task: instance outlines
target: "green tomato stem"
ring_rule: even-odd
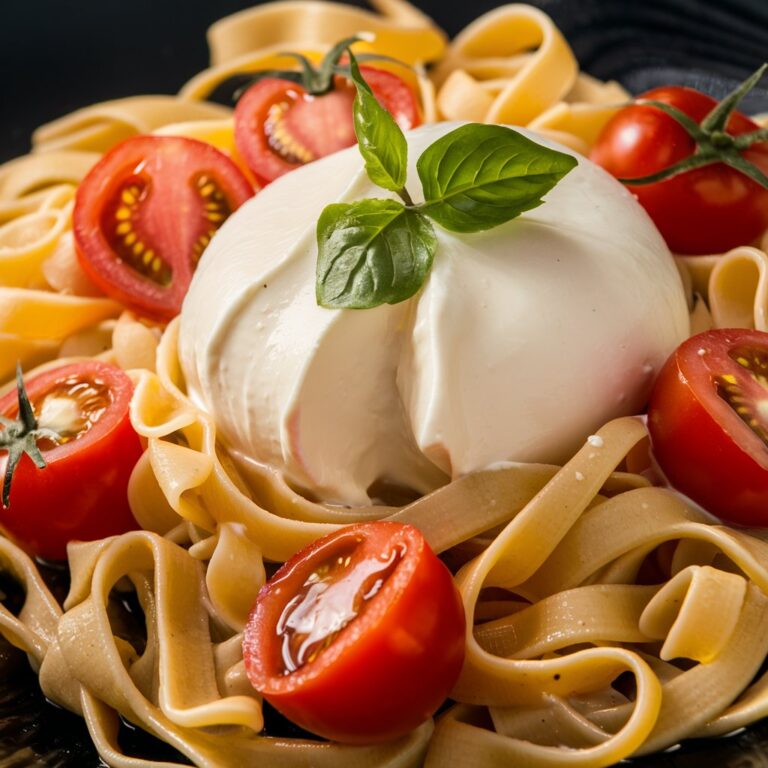
[[[768,141],[768,129],[759,129],[736,137],[726,132],[726,127],[733,112],[745,95],[755,87],[768,70],[767,62],[716,105],[701,122],[697,123],[685,113],[673,106],[656,100],[638,100],[640,105],[659,109],[683,127],[696,145],[694,153],[675,164],[656,173],[639,178],[619,179],[627,186],[641,186],[657,183],[694,169],[717,163],[723,163],[745,175],[768,190],[768,176],[760,169],[738,153],[759,142]]]
[[[24,384],[20,362],[18,363],[16,375],[19,416],[17,420],[0,417],[0,423],[4,427],[0,432],[0,450],[6,450],[8,454],[2,489],[2,507],[9,508],[11,486],[15,470],[23,455],[27,454],[39,469],[44,469],[47,465],[36,441],[44,438],[56,441],[60,439],[60,435],[51,429],[40,428],[27,394]]]

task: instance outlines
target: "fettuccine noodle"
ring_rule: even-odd
[[[174,766],[125,755],[118,742],[120,718],[142,727],[203,768],[262,764],[275,768],[321,767],[452,768],[602,766],[674,745],[684,738],[723,735],[768,715],[768,675],[755,679],[768,653],[768,544],[758,536],[720,525],[670,490],[647,481],[647,432],[641,418],[624,418],[608,423],[565,466],[511,465],[467,475],[404,507],[335,508],[307,500],[268,467],[242,476],[218,439],[215,422],[188,399],[177,355],[178,322],[164,329],[138,319],[95,287],[79,267],[71,230],[75,188],[102,154],[128,136],[146,133],[189,136],[215,145],[246,169],[235,148],[231,110],[203,100],[234,75],[293,64],[281,53],[294,49],[317,61],[338,39],[365,31],[376,36],[360,49],[400,60],[385,63],[418,90],[423,118],[511,123],[528,127],[587,154],[605,123],[629,97],[622,87],[581,74],[569,45],[546,14],[527,5],[506,5],[478,19],[450,43],[433,22],[403,0],[373,0],[374,12],[312,0],[292,0],[251,9],[219,22],[210,29],[211,65],[174,96],[137,96],[87,107],[37,130],[30,155],[0,166],[0,380],[7,390],[17,364],[50,367],[63,358],[101,355],[129,371],[136,387],[130,417],[148,445],[132,476],[128,497],[141,531],[68,548],[71,588],[63,607],[54,600],[33,561],[9,540],[0,537],[0,569],[22,585],[26,601],[17,616],[0,604],[0,634],[27,654],[48,698],[83,716],[101,757],[115,768]],[[351,522],[384,519],[414,523],[454,570],[468,618],[467,659],[447,712],[396,742],[367,747],[265,737],[261,700],[246,679],[240,643],[247,616],[272,562],[281,562],[319,537]],[[768,232],[762,240],[713,256],[677,258],[688,289],[693,329],[744,327],[768,331]],[[145,616],[146,636],[138,645],[124,640],[109,613],[113,594],[133,592]],[[658,578],[650,584],[643,574],[650,561]]]

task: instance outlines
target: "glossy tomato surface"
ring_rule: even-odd
[[[738,171],[722,163],[717,163],[647,185],[628,185],[654,221],[672,251],[683,254],[706,254],[723,252],[733,247],[750,244],[768,228],[768,190]],[[629,179],[650,175],[675,164],[695,152],[695,143],[680,124],[657,108],[638,104],[621,109],[604,127],[590,158],[618,178]],[[715,100],[693,89],[682,87],[664,87],[645,92],[638,98],[658,101],[674,106],[699,123],[716,105]],[[768,174],[768,142],[753,145],[740,154]],[[759,126],[740,112],[732,115],[727,126],[728,133],[735,136],[757,130]]]
[[[721,330],[707,331],[686,341],[672,354],[660,373],[650,400],[648,422],[655,457],[671,484],[723,520],[751,526],[768,526],[768,334],[745,329]]]
[[[9,507],[0,511],[0,526],[29,553],[53,560],[65,560],[67,543],[72,540],[96,540],[137,528],[127,501],[127,486],[130,475],[143,450],[139,437],[130,424],[128,410],[133,390],[132,382],[122,370],[104,362],[89,360],[47,370],[25,382],[28,396],[40,426],[56,429],[62,436],[60,444],[44,439],[37,443],[48,466],[40,470],[27,455],[22,456],[13,477]],[[15,419],[18,414],[17,394],[15,388],[0,399],[0,414]],[[4,452],[0,457],[0,472],[5,472],[8,455]]]
[[[128,139],[115,147],[94,166],[78,188],[73,216],[73,228],[79,260],[86,273],[105,293],[145,317],[164,322],[178,314],[200,257],[211,238],[232,212],[254,194],[252,186],[232,160],[209,144],[190,138],[163,136],[140,136]]]
[[[256,178],[262,184],[266,184],[295,168],[355,144],[356,140],[352,116],[352,108],[356,92],[352,83],[342,76],[336,76],[333,91],[317,96],[309,95],[303,87],[290,81],[276,78],[264,78],[249,88],[239,101],[235,113],[235,138],[238,149]],[[421,122],[416,96],[403,80],[390,72],[369,67],[361,67],[361,73],[379,101],[392,115],[404,131],[416,126]]]
[[[437,558],[416,528],[391,522],[377,522],[349,526],[319,540],[284,564],[259,594],[244,635],[244,657],[249,680],[276,709],[303,728],[330,739],[351,743],[371,743],[392,739],[407,733],[431,716],[447,696],[459,674],[464,656],[465,613],[449,569]]]

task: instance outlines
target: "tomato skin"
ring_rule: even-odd
[[[656,382],[649,405],[648,424],[655,458],[673,487],[685,494],[722,520],[749,526],[768,526],[768,448],[717,393],[712,377],[718,373],[738,372],[738,364],[732,361],[730,370],[724,356],[728,350],[740,346],[756,349],[768,356],[768,334],[744,329],[719,329],[696,335],[679,346],[663,367]]]
[[[723,252],[740,245],[750,244],[768,228],[768,190],[738,171],[722,163],[716,163],[649,185],[627,185],[652,218],[673,252],[693,255]],[[693,154],[695,144],[683,127],[672,118],[653,106],[633,105],[621,110],[605,125],[591,154],[591,159],[619,179],[638,178],[655,173]],[[671,86],[651,90],[637,98],[659,101],[674,106],[699,123],[717,103],[714,99],[691,88]],[[756,130],[760,127],[743,114],[736,112],[728,119],[727,132],[735,137]],[[768,141],[753,145],[740,154],[768,174]]]
[[[352,106],[355,94],[354,86],[345,77],[337,76],[334,80],[334,90],[321,96],[310,97],[303,87],[290,81],[277,78],[263,78],[250,87],[240,99],[235,110],[235,137],[237,148],[260,185],[265,185],[288,172],[302,166],[308,160],[286,158],[273,148],[274,139],[269,137],[265,126],[269,123],[271,110],[280,103],[290,105],[285,117],[285,126],[281,134],[295,139],[317,159],[350,146],[356,142],[352,118]],[[421,119],[415,95],[404,81],[388,71],[362,66],[361,73],[377,98],[392,115],[404,131],[420,125]],[[301,110],[307,125],[291,123],[291,112]]]
[[[462,603],[448,568],[433,553],[415,527],[389,522],[376,522],[350,526],[317,541],[288,561],[260,592],[244,634],[244,653],[247,675],[256,689],[279,711],[301,727],[332,740],[350,743],[370,744],[400,737],[428,719],[445,699],[459,675],[464,655],[465,616]],[[407,553],[383,588],[316,658],[289,674],[282,674],[277,623],[282,611],[308,574],[339,542],[350,541],[359,536],[374,542],[407,542]]]
[[[127,501],[127,486],[130,475],[143,450],[140,439],[130,423],[128,410],[133,390],[132,382],[124,372],[115,366],[94,359],[48,370],[25,382],[29,398],[33,403],[55,388],[56,384],[73,374],[85,381],[98,380],[107,383],[112,399],[108,408],[87,434],[73,441],[42,451],[48,466],[39,470],[27,454],[22,457],[14,473],[9,508],[0,510],[0,526],[30,554],[53,560],[66,560],[66,544],[72,540],[96,540],[138,528]],[[18,412],[15,388],[0,399],[0,413],[14,419]],[[0,455],[0,471],[5,472],[7,452]]]
[[[194,179],[206,175],[211,178],[220,192],[226,209],[231,213],[254,194],[253,187],[234,162],[221,151],[199,140],[175,136],[136,136],[119,143],[93,167],[78,188],[73,215],[73,231],[80,265],[93,282],[108,295],[144,317],[166,323],[178,314],[192,278],[204,238],[210,238],[223,221],[210,222],[206,217],[205,200],[194,186]],[[117,251],[118,247],[133,248],[138,241],[145,247],[141,253],[152,252],[161,257],[171,272],[169,284],[163,284],[138,270],[142,259],[137,255],[135,264],[129,263]],[[124,237],[137,237],[129,246],[121,246],[121,237],[115,233],[123,222],[116,216],[109,217],[120,207],[121,194],[132,179],[142,186],[141,201],[130,217],[131,231]]]

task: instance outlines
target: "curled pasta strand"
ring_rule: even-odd
[[[103,297],[103,293],[90,279],[85,273],[80,265],[77,257],[73,234],[70,229],[61,234],[54,250],[42,263],[41,270],[44,278],[50,288],[59,293],[93,298]]]
[[[0,227],[0,285],[15,287],[37,287],[44,282],[42,267],[44,261],[52,254],[69,222],[71,211],[69,206],[64,210],[41,210],[18,217]]]
[[[719,328],[751,327],[761,331],[768,331],[768,254],[764,251],[751,247],[740,247],[726,253],[718,259],[710,275],[708,290],[710,305],[715,326]]]
[[[0,570],[17,580],[24,591],[25,597],[21,610],[17,617],[0,604],[0,632],[14,645],[27,653],[37,669],[40,665],[50,644],[56,636],[56,627],[61,614],[61,610],[45,584],[37,568],[30,558],[6,538],[0,537]]]
[[[450,80],[468,76],[477,80],[502,79],[487,104],[483,121],[525,125],[568,94],[576,82],[578,67],[570,47],[547,15],[535,8],[512,3],[487,13],[465,28],[453,41],[434,73],[438,88],[438,109],[447,119],[462,119],[459,102],[450,96]],[[535,46],[538,50],[533,55],[520,57],[523,52]]]
[[[436,61],[444,52],[446,37],[430,19],[408,3],[398,0],[375,0],[372,4],[380,14],[344,5],[306,0],[293,0],[285,3],[255,7],[219,20],[209,29],[208,38],[212,62],[215,66],[256,50],[272,48],[287,50],[287,44],[322,43],[329,47],[342,39],[364,31],[374,33],[376,52],[393,57],[412,65],[418,62]]]
[[[0,287],[0,381],[6,381],[12,376],[18,360],[26,368],[39,364],[54,357],[64,340],[69,336],[119,314],[121,305],[108,299],[68,296],[47,291],[10,287]]]
[[[10,161],[0,166],[0,204],[12,202],[16,205],[27,206],[42,202],[47,188],[79,184],[99,158],[99,153],[87,151],[61,150],[42,155],[31,154]]]
[[[172,96],[150,95],[130,97],[105,102],[84,108],[38,128],[33,135],[33,147],[37,158],[49,152],[74,152],[103,153],[120,141],[138,134],[147,134],[166,124],[199,119],[214,119],[227,117],[231,112],[227,108],[209,103],[188,102]]]

